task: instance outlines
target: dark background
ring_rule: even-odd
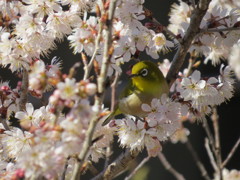
[[[223,161],[240,135],[239,120],[240,103],[239,90],[232,99],[218,107],[220,127],[220,132],[222,153]],[[176,144],[172,144],[169,142],[163,142],[163,152],[174,168],[184,175],[187,180],[199,180],[203,179],[197,167],[185,145],[180,143]],[[205,133],[202,127],[201,123],[186,123],[186,127],[190,129],[190,134],[189,138],[210,175],[212,178],[213,169],[212,169],[204,147],[204,141]],[[169,180],[176,179],[167,171],[166,171],[157,158],[151,158],[149,162],[145,165],[134,179],[158,179]],[[71,49],[70,51],[68,42],[65,40],[63,43],[59,43],[58,48],[52,52],[48,58],[44,57],[48,63],[55,56],[59,57],[63,63],[63,72],[68,73],[70,66],[71,68],[74,63],[82,61],[80,55],[73,55]],[[146,1],[145,6],[153,12],[155,18],[164,25],[168,25],[168,14],[172,3],[177,1],[169,0],[153,1]],[[18,79],[15,73],[14,76],[8,69],[0,69],[0,80],[6,81],[10,80],[11,87],[15,87]],[[227,165],[227,169],[240,169],[240,147]],[[213,67],[210,63],[206,65],[201,64],[200,69],[203,75],[217,74],[219,71],[219,66]],[[170,61],[174,55],[174,51],[166,55],[161,55],[160,59],[168,58]],[[41,106],[36,98],[28,97],[37,107]],[[138,158],[135,163],[139,163],[146,155],[144,151]],[[120,87],[124,86],[126,79],[123,72],[121,79],[122,83]],[[78,72],[77,76],[79,80],[82,78],[82,70],[78,68]],[[139,59],[151,59],[148,55],[142,54]],[[116,146],[117,153],[122,151],[120,148]],[[121,176],[117,179],[124,179],[126,173]],[[125,71],[129,65],[129,64],[124,65]],[[239,82],[237,82],[235,86],[239,88]],[[108,106],[109,102],[107,102]]]

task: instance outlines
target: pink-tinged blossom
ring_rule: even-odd
[[[19,98],[18,89],[11,89],[9,85],[9,82],[0,82],[0,95],[1,93],[0,105],[1,117],[5,119],[9,119],[13,112],[15,112],[19,110],[19,104],[18,106],[19,100]]]
[[[38,60],[31,66],[31,70],[29,74],[29,89],[30,91],[34,91],[41,96],[41,95],[44,90],[47,83],[46,82],[47,79],[45,71],[45,64],[42,60]]]
[[[13,162],[9,162],[1,160],[0,163],[0,174],[1,178],[6,179],[11,179],[13,175],[15,172],[14,172],[16,169],[15,164]]]

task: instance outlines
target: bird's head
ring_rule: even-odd
[[[131,80],[132,78],[132,83],[133,83],[135,87],[141,91],[148,93],[167,93],[168,91],[168,87],[165,79],[162,73],[156,64],[152,62],[148,61],[141,61],[137,63],[132,67],[132,72],[130,76]]]

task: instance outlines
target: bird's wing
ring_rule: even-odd
[[[134,86],[131,81],[129,82],[128,83],[124,89],[120,94],[118,98],[118,101],[129,96],[129,95],[133,94],[135,86],[134,88]],[[119,108],[118,102],[113,112],[111,112],[107,118],[106,118],[102,124],[102,126],[104,126],[110,122],[110,120],[116,116],[121,114],[122,113],[120,109]]]
[[[132,82],[133,81],[129,81],[125,88],[124,89],[120,94],[119,96],[119,100],[123,98],[127,97],[132,94],[134,93],[135,87]]]

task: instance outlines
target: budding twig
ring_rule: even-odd
[[[168,161],[162,152],[159,152],[158,155],[158,157],[167,171],[168,171],[178,180],[185,180],[184,176],[174,169]]]
[[[28,71],[25,69],[23,69],[22,74],[22,82],[20,91],[21,93],[20,95],[19,106],[20,111],[26,110],[25,109],[27,101],[28,88],[29,84],[28,77]]]
[[[116,5],[117,0],[112,0],[110,3],[108,12],[104,12],[108,14],[108,18],[105,25],[106,25],[106,37],[105,41],[104,46],[103,60],[100,74],[98,78],[97,84],[98,86],[98,93],[95,99],[95,106],[98,107],[100,113],[103,96],[104,90],[104,84],[106,77],[110,58],[108,53],[112,43],[112,23]],[[75,164],[73,174],[71,178],[71,180],[80,180],[80,170],[87,156],[87,154],[92,144],[92,139],[94,132],[96,126],[98,121],[98,117],[97,116],[90,120],[90,122],[83,145],[82,149],[79,155],[78,156],[78,160]]]
[[[150,18],[155,25],[156,23],[156,25],[161,27],[163,31],[164,31],[169,35],[171,36],[169,37],[173,37],[178,43],[179,45],[181,40],[182,39],[180,39],[171,31],[166,27],[161,24],[157,19],[151,16]],[[152,12],[150,10],[145,7],[144,6],[144,10],[148,12]],[[152,13],[148,13],[151,14],[152,16]]]

